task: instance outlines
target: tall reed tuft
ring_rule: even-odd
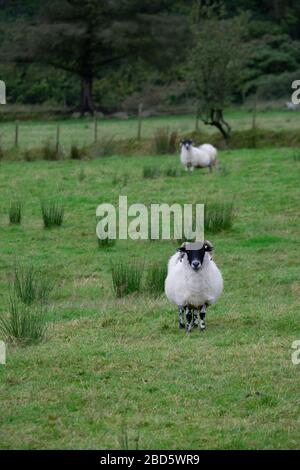
[[[60,159],[60,155],[55,145],[48,140],[43,145],[41,150],[43,159],[49,161],[56,161]]]
[[[177,131],[171,131],[167,126],[163,128],[158,128],[155,132],[153,142],[153,149],[154,153],[158,155],[169,154],[174,154],[176,151],[176,145],[178,136]]]
[[[114,264],[111,264],[111,269],[113,289],[116,297],[122,297],[141,290],[141,285],[144,268],[144,264],[138,261],[136,261],[130,264],[120,261]]]
[[[98,242],[98,248],[109,248],[113,247],[116,243],[116,239],[112,239],[108,238],[102,239],[97,238]]]
[[[235,216],[234,206],[232,202],[220,201],[216,201],[214,202],[206,202],[204,211],[205,215],[205,228],[208,232],[215,233],[219,232],[223,230],[229,230],[232,228]]]
[[[153,166],[147,166],[143,167],[143,178],[147,179],[151,179],[158,178],[160,175],[160,170],[157,168]]]
[[[48,299],[51,292],[53,290],[54,284],[49,278],[45,276],[31,265],[27,266],[16,265],[14,269],[14,273],[13,277],[12,286],[16,297],[18,297],[24,304],[29,305],[35,302],[45,303]]]
[[[21,224],[22,214],[22,206],[20,201],[16,200],[11,202],[9,210],[9,220],[10,224]]]
[[[44,227],[46,228],[50,228],[56,226],[61,226],[63,222],[64,212],[64,208],[56,201],[41,201],[42,219],[43,217]]]
[[[145,287],[146,291],[153,295],[161,295],[164,291],[164,285],[167,274],[167,263],[152,263],[147,269],[145,283]]]
[[[22,304],[13,296],[10,299],[10,303],[8,315],[0,317],[0,332],[9,340],[13,342],[17,342],[25,345],[39,342],[44,339],[47,331],[47,325],[45,321],[45,316],[41,306],[32,307]]]

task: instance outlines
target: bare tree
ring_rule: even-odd
[[[246,56],[247,49],[243,41],[247,31],[248,16],[244,14],[228,19],[223,5],[208,6],[199,2],[195,11],[192,32],[194,39],[194,46],[192,50],[188,78],[197,101],[197,119],[201,119],[206,125],[215,126],[226,139],[230,136],[231,128],[224,118],[224,110],[229,103],[233,93],[238,90],[242,66]]]

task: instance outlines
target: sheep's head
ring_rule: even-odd
[[[204,258],[206,252],[211,252],[213,249],[213,245],[209,241],[205,240],[203,242],[199,241],[200,242],[188,243],[184,243],[176,250],[180,252],[180,260],[182,260],[186,254],[187,260],[191,267],[194,271],[198,271],[203,264]]]
[[[184,139],[180,141],[180,143],[181,147],[185,147],[187,151],[188,150],[189,150],[193,144],[193,141],[189,139]]]

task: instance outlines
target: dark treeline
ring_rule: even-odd
[[[202,35],[192,34],[200,4],[219,7],[220,2],[187,0],[85,0],[0,0],[0,78],[7,83],[7,99],[9,103],[32,104],[46,104],[93,114],[96,109],[105,113],[121,110],[134,111],[141,100],[147,108],[167,108],[197,101],[196,86],[191,86],[190,73],[192,67],[201,67],[201,63],[190,61],[194,51],[198,50],[194,40]],[[239,103],[254,95],[260,99],[275,100],[288,96],[292,79],[300,78],[300,2],[296,0],[223,0],[225,19],[231,20],[247,12],[247,34],[239,36],[239,40],[249,46],[238,82],[230,93],[233,101]],[[221,45],[225,52],[226,41]]]

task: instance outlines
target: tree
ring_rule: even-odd
[[[207,125],[215,126],[221,132],[225,139],[229,137],[231,130],[230,126],[224,119],[223,113],[233,94],[239,86],[242,66],[246,56],[246,49],[243,42],[247,29],[248,16],[244,14],[231,18],[227,18],[224,8],[221,4],[211,6],[198,3],[194,16],[192,31],[194,42],[190,58],[190,65],[188,78],[197,102],[197,119],[199,118]]]
[[[138,57],[142,57],[146,60],[151,61],[155,60],[158,65],[164,56],[167,64],[182,37],[181,33],[184,29],[180,16],[170,13],[172,2],[168,0],[147,0],[143,2],[136,0],[108,0],[104,1],[96,0],[55,0],[51,2],[40,0],[40,8],[29,24],[27,19],[18,23],[14,33],[13,47],[7,48],[9,59],[19,64],[30,63],[35,63],[52,66],[78,76],[81,82],[81,97],[80,110],[82,115],[87,112],[93,114],[94,110],[93,93],[93,83],[95,78],[103,78],[125,60],[134,60]],[[177,34],[173,35],[176,27]]]

